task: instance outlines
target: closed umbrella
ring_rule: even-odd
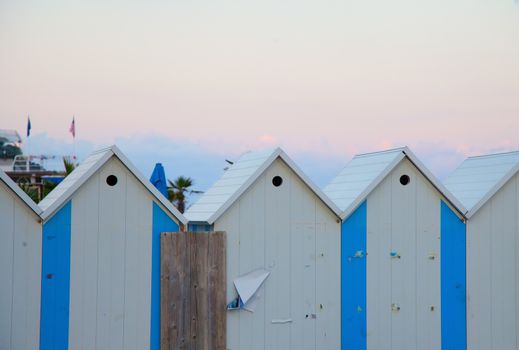
[[[164,169],[161,163],[156,163],[155,167],[150,178],[150,182],[167,198],[168,198],[167,186],[167,183]]]

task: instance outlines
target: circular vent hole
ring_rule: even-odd
[[[276,187],[278,187],[283,183],[283,179],[279,176],[274,176],[272,180],[272,184]]]
[[[406,186],[410,181],[410,177],[407,175],[403,175],[400,177],[400,181],[401,185]]]
[[[118,180],[116,176],[114,175],[109,175],[106,179],[106,183],[110,186],[115,186],[117,184]]]

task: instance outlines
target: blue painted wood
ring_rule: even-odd
[[[161,263],[160,254],[160,234],[163,232],[179,232],[179,225],[173,220],[162,210],[160,206],[153,202],[152,235],[152,280],[151,315],[150,350],[160,350],[160,267]]]
[[[70,201],[62,208],[47,222],[43,226],[42,253],[41,309],[40,330],[40,350],[63,350],[68,349],[69,319],[70,266],[71,232],[71,203]]]
[[[367,346],[366,332],[367,328],[366,311],[366,272],[367,218],[367,203],[363,202],[342,224],[341,243],[341,342],[343,350],[365,350]]]
[[[211,225],[203,223],[189,223],[188,226],[188,232],[208,232],[213,231],[213,225]]]
[[[467,333],[466,328],[467,323],[466,316],[466,226],[449,207],[442,200],[441,205],[441,319],[442,350],[464,350],[467,346],[466,337]]]

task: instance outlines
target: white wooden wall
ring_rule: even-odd
[[[421,173],[406,159],[398,165],[367,198],[367,349],[379,350],[386,349],[402,350],[429,349],[441,349],[440,238],[440,204],[441,196]],[[411,182],[405,186],[400,184],[399,179],[402,174],[410,175]],[[391,251],[400,254],[400,259],[390,257]],[[399,306],[400,311],[392,311],[392,304]],[[431,260],[430,255],[434,255],[435,259]]]
[[[41,252],[42,242],[41,238],[42,232],[38,216],[0,180],[0,318],[0,349],[4,350],[31,349],[38,349],[39,343],[40,299],[41,279]]]
[[[271,273],[266,281],[258,307],[254,313],[242,310],[228,312],[227,345],[228,349],[267,349],[271,350],[306,349],[340,349],[340,225],[334,215],[281,160],[277,160],[227,211],[215,224],[215,230],[227,231],[227,300],[231,300],[236,296],[233,282],[234,278],[258,268],[267,268]],[[277,175],[283,177],[283,184],[279,187],[272,186],[272,178]],[[271,321],[292,319],[292,323],[276,324]]]
[[[477,212],[467,223],[467,292],[468,296],[467,337],[467,345],[469,350],[512,350],[519,349],[519,253],[519,175],[516,175]]]
[[[69,349],[145,349],[150,347],[151,278],[152,208],[153,198],[137,179],[115,158],[107,163],[80,188],[72,198],[70,293]],[[106,184],[106,177],[112,174],[118,177],[118,185],[111,187]]]

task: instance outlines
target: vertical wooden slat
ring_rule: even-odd
[[[196,344],[198,329],[197,296],[197,283],[198,265],[197,261],[198,257],[197,252],[197,234],[187,234],[188,241],[189,263],[190,267],[187,273],[189,276],[189,282],[187,285],[186,295],[188,310],[186,319],[189,332],[187,333],[189,337],[188,341],[190,346],[189,348],[197,349]]]
[[[212,233],[183,233],[162,233],[161,241],[161,349],[226,349],[226,248],[225,233],[221,232]]]
[[[167,350],[171,340],[171,336],[169,332],[169,324],[173,321],[170,317],[169,306],[171,302],[169,290],[169,282],[171,277],[170,273],[171,259],[173,255],[171,251],[172,246],[169,241],[171,239],[171,235],[167,235],[166,233],[162,233],[161,236],[161,304],[161,350]]]
[[[210,337],[212,344],[212,349],[226,349],[226,287],[227,270],[226,265],[226,236],[224,232],[216,232],[209,235],[211,249],[209,253],[209,264],[210,268],[209,281],[210,286],[209,290],[210,300],[210,316],[208,321],[211,328]]]
[[[196,344],[196,349],[208,349],[208,343],[209,337],[207,324],[208,320],[208,277],[209,273],[208,262],[208,257],[209,235],[203,234],[192,234],[196,239],[196,244],[191,247],[196,253],[193,266],[196,266],[196,271],[193,282],[195,299],[195,310],[194,314],[197,319],[196,325],[197,325],[195,344]]]
[[[176,255],[179,257],[178,262],[175,267],[178,271],[179,277],[178,283],[170,287],[174,289],[177,288],[180,293],[176,296],[180,305],[180,313],[176,316],[179,318],[178,323],[179,326],[177,336],[177,344],[179,349],[183,349],[187,348],[187,343],[191,332],[189,319],[190,315],[190,310],[187,298],[189,294],[190,280],[190,268],[191,270],[189,255],[190,257],[189,242],[189,236],[180,234],[174,236],[179,239],[176,248]]]

